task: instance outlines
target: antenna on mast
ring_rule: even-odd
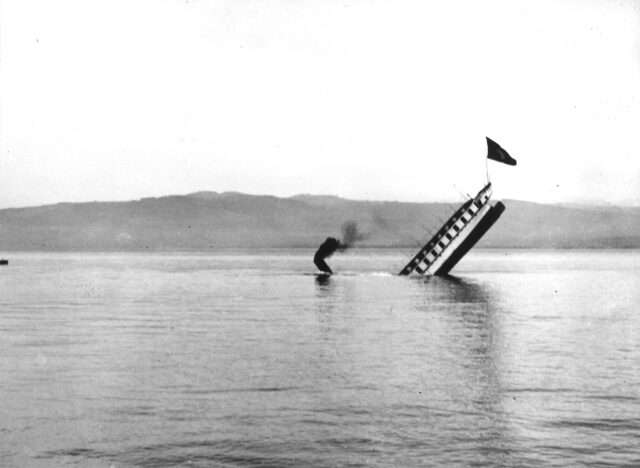
[[[485,158],[486,168],[486,174],[487,184],[490,183],[490,179],[488,167],[488,163],[489,157]]]

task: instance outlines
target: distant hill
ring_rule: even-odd
[[[437,229],[457,207],[453,204],[357,201],[331,196],[302,195],[286,198],[235,193],[199,192],[182,196],[170,196],[125,202],[62,203],[46,206],[0,210],[0,251],[77,250],[201,250],[242,247],[259,248],[288,247],[315,247],[328,236],[340,236],[340,226],[347,221],[357,221],[360,231],[369,234],[361,246],[415,247],[423,244],[429,237],[428,231]],[[505,200],[506,212],[481,242],[480,246],[511,248],[640,248],[640,208],[547,205],[511,200]]]

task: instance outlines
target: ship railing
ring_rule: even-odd
[[[475,198],[467,201],[459,208],[454,213],[449,219],[437,232],[431,239],[414,257],[401,272],[401,274],[407,274],[415,269],[419,269],[419,273],[423,273],[445,252],[446,248],[460,233],[477,212],[489,201],[491,194],[491,185],[490,183],[479,191]],[[424,263],[424,268],[420,265]]]

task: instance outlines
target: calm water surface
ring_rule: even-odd
[[[477,251],[467,256],[450,278],[408,278],[394,276],[411,253],[364,251],[336,256],[329,261],[339,274],[327,279],[314,277],[310,250],[222,254],[11,254],[11,265],[0,270],[0,466],[144,466],[354,466],[640,466],[640,251]]]

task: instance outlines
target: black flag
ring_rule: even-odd
[[[492,140],[486,137],[487,142],[488,150],[487,158],[509,165],[515,166],[518,162],[508,154],[502,147]]]

